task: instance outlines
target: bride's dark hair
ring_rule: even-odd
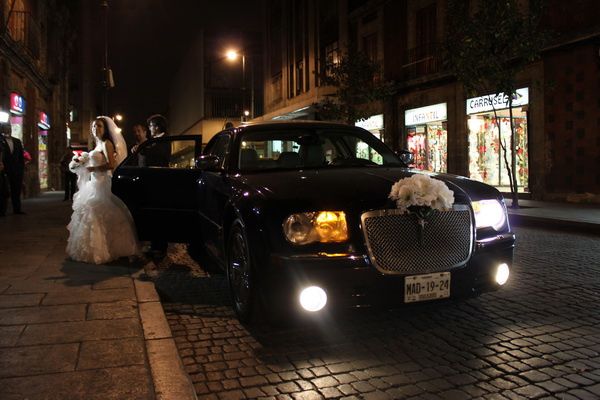
[[[106,121],[106,117],[97,117],[94,122],[98,122],[101,121],[103,125],[104,128],[102,138],[101,136],[100,140],[105,141],[110,141],[113,145],[114,148],[115,144],[112,138],[111,134],[110,129]]]

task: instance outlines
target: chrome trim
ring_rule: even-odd
[[[375,256],[366,230],[365,221],[367,218],[394,215],[402,215],[404,213],[397,209],[388,209],[367,211],[361,214],[361,228],[363,235],[369,258],[373,266],[380,272],[387,275],[412,275],[424,273],[447,271],[465,265],[470,259],[475,248],[475,232],[474,215],[471,207],[466,204],[454,204],[451,211],[468,211],[470,223],[469,236],[469,250],[465,260],[453,265],[447,266],[441,269],[436,268],[426,271],[393,271],[383,268],[379,265]]]
[[[511,232],[499,234],[495,236],[476,240],[476,247],[478,250],[501,245],[505,244],[509,244],[514,245],[516,239],[516,235]]]

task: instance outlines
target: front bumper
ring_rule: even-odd
[[[376,306],[387,307],[396,307],[404,304],[404,275],[385,275],[378,271],[371,263],[367,254],[320,254],[287,255],[271,254],[269,261],[269,273],[262,277],[265,297],[268,306],[291,310],[300,309],[298,298],[301,290],[309,286],[318,286],[324,289],[328,298],[326,309]],[[511,233],[476,243],[476,248],[466,265],[448,270],[451,274],[450,298],[464,297],[498,289],[500,287],[495,281],[496,267],[503,262],[512,267],[515,236]]]

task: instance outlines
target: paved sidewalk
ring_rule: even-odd
[[[538,226],[572,230],[589,233],[600,234],[600,204],[586,204],[546,202],[527,200],[519,200],[520,208],[516,209],[508,208],[509,216],[512,224],[519,225]],[[507,200],[507,207],[512,201]]]
[[[8,215],[0,220],[0,398],[4,400],[35,399],[195,399],[195,393],[181,362],[159,299],[152,282],[144,280],[144,260],[133,263],[123,260],[99,266],[66,260],[65,250],[67,234],[66,226],[70,217],[70,203],[62,202],[62,192],[53,192],[24,202],[25,215]]]

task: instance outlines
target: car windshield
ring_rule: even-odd
[[[368,132],[359,130],[305,129],[288,129],[282,130],[275,130],[243,133],[239,142],[238,167],[240,171],[254,171],[280,169],[293,169],[316,168],[398,166],[405,166],[402,162],[389,148]]]

